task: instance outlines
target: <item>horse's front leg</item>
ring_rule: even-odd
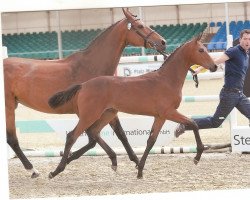
[[[154,121],[150,134],[150,135],[147,141],[147,145],[143,155],[139,163],[138,168],[138,173],[137,178],[142,178],[143,176],[143,171],[147,157],[150,151],[155,143],[155,142],[162,127],[165,121],[165,119],[157,118],[155,118]]]
[[[196,123],[191,119],[181,114],[177,111],[173,112],[175,113],[172,113],[170,118],[167,118],[178,123],[181,123],[188,127],[189,127],[190,130],[193,130],[194,133],[197,146],[197,153],[194,159],[194,163],[197,164],[198,164],[199,161],[204,150],[204,146],[201,140],[199,133],[199,129]]]
[[[137,167],[138,167],[139,161],[139,160],[129,143],[125,133],[123,129],[117,116],[109,123],[111,127],[114,131],[119,139],[122,143],[127,152],[128,155],[131,161],[135,162],[136,166]]]

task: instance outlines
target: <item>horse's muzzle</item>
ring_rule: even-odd
[[[214,66],[209,68],[210,72],[214,72],[217,71],[218,67],[219,66],[215,65]]]

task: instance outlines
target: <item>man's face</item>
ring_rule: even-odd
[[[250,49],[250,34],[244,33],[242,37],[241,39],[240,37],[239,43],[240,41],[240,46],[247,51],[248,50]]]

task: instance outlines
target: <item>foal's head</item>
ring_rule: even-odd
[[[212,59],[208,53],[206,48],[200,41],[202,34],[200,34],[200,35],[196,37],[192,40],[191,40],[189,45],[188,45],[190,48],[190,50],[185,50],[188,51],[190,55],[189,56],[191,64],[191,65],[196,64],[200,65],[208,69],[212,72],[216,71],[217,70],[217,66]]]
[[[127,10],[123,9],[123,12],[126,17],[127,21],[127,44],[134,46],[143,46],[146,48],[152,48],[157,50],[158,51],[162,52],[165,50],[166,46],[166,42],[164,38],[147,26],[139,19]]]

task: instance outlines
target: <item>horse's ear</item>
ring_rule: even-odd
[[[127,19],[133,19],[133,17],[132,13],[129,12],[128,7],[126,10],[123,8],[122,7],[123,12]]]

